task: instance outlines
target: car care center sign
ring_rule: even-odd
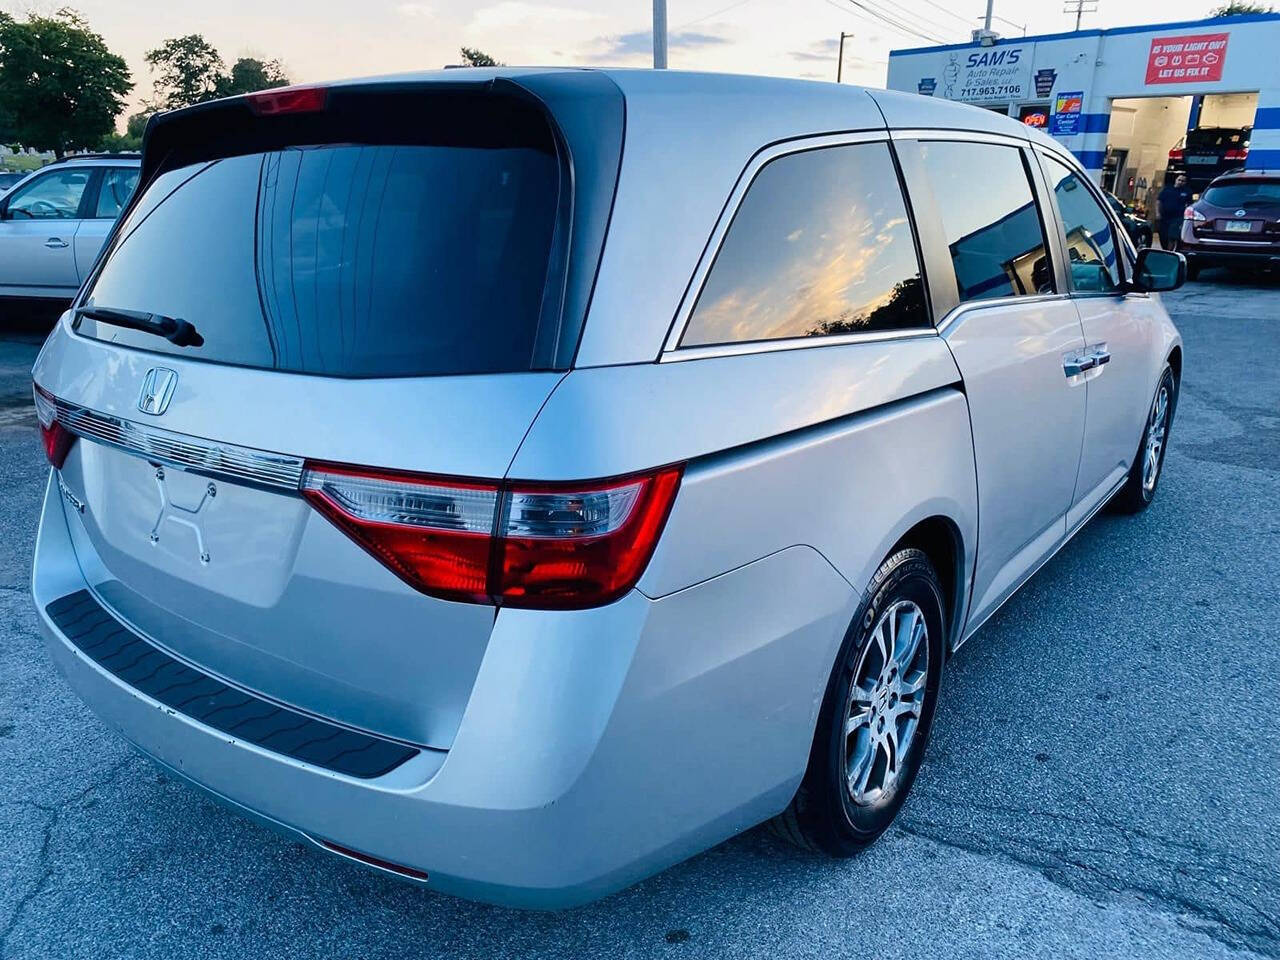
[[[987,48],[967,54],[951,53],[948,62],[943,68],[943,96],[948,99],[969,102],[1007,101],[1030,98],[1030,54],[1025,48],[1000,46]]]
[[[1197,81],[1216,81],[1221,79],[1229,37],[1228,33],[1216,33],[1154,38],[1151,42],[1145,80],[1146,85]]]

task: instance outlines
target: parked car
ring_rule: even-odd
[[[946,659],[1103,505],[1141,511],[1156,494],[1183,366],[1181,339],[1154,292],[1179,285],[1185,264],[1176,253],[1132,249],[1104,198],[1064,147],[1008,117],[926,98],[830,84],[692,73],[496,68],[277,90],[161,114],[150,126],[141,182],[93,273],[34,365],[35,396],[50,473],[36,549],[32,588],[51,656],[92,709],[167,770],[313,846],[442,891],[509,904],[551,908],[598,898],[767,819],[803,846],[846,857],[876,839],[899,812],[921,764]]]
[[[1196,279],[1204,268],[1214,266],[1273,268],[1280,265],[1280,171],[1253,169],[1225,175],[1214,180],[1199,198],[1187,208],[1183,222],[1179,248],[1186,255],[1189,278]]]
[[[80,155],[53,162],[24,178],[0,198],[0,298],[14,297],[70,300],[90,270],[114,222],[131,195],[138,178],[139,158],[135,155]]]
[[[1201,127],[1188,131],[1175,147],[1169,151],[1166,181],[1180,172],[1188,177],[1188,188],[1194,193],[1199,193],[1217,176],[1244,166],[1248,156],[1252,126],[1238,127]]]
[[[1112,193],[1104,190],[1104,196],[1107,202],[1120,220],[1132,242],[1139,249],[1151,246],[1154,232],[1153,224],[1137,215],[1131,206],[1127,205]]]
[[[0,198],[11,188],[23,179],[27,175],[19,172],[0,171]]]

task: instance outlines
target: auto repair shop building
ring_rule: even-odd
[[[1280,167],[1280,14],[1251,14],[1224,18],[1074,32],[891,51],[888,61],[888,88],[961,101],[1011,115],[1046,130],[1070,149],[1103,186],[1126,199],[1141,198],[1161,185],[1171,151],[1178,151],[1189,128],[1254,128],[1234,154],[1248,167]]]

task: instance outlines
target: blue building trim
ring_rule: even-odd
[[[1261,107],[1257,108],[1255,116],[1254,125],[1254,130],[1271,129],[1280,129],[1280,106],[1273,106],[1271,107]]]
[[[1080,162],[1082,166],[1089,170],[1098,170],[1102,169],[1106,154],[1106,150],[1090,150],[1086,151],[1072,151]]]
[[[1085,134],[1092,133],[1105,133],[1109,131],[1110,113],[1086,113],[1081,115],[1080,128],[1080,132]]]
[[[1172,22],[1159,24],[1064,32],[1015,38],[1003,38],[996,40],[994,46],[1014,45],[1071,38],[1081,38],[1103,36],[1114,36],[1138,33],[1158,33],[1195,27],[1219,27],[1254,22],[1269,22],[1280,21],[1280,12],[1279,13],[1248,14],[1226,17]],[[890,50],[889,57],[929,52],[943,52],[980,48],[980,43],[972,42]]]
[[[1280,170],[1280,149],[1261,149],[1251,148],[1247,157],[1245,165],[1247,169],[1273,169]]]

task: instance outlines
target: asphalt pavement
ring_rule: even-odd
[[[109,732],[68,689],[43,652],[26,583],[45,472],[30,405],[29,369],[39,343],[29,335],[0,341],[0,958],[354,958],[809,957],[912,958],[1280,957],[1280,357],[1280,283],[1210,275],[1165,299],[1187,342],[1183,391],[1157,503],[1140,517],[1098,516],[951,661],[925,766],[899,824],[865,855],[842,863],[800,853],[758,828],[601,903],[557,914],[526,913],[471,904],[390,880],[286,840],[227,811],[164,775]]]

